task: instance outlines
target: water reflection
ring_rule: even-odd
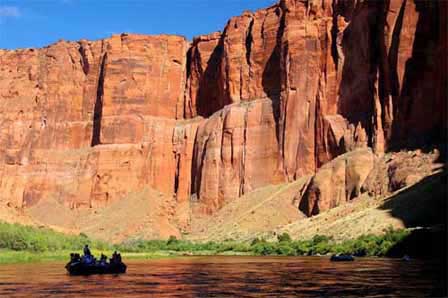
[[[419,261],[406,262],[388,259],[360,259],[351,263],[332,263],[327,258],[311,257],[300,258],[268,257],[191,257],[166,260],[144,261],[129,261],[128,274],[115,276],[110,275],[83,277],[67,276],[61,263],[7,265],[0,266],[0,297],[78,297],[82,296],[97,297],[254,297],[373,297],[419,297],[431,295],[443,278],[437,262]]]

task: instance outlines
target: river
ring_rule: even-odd
[[[156,297],[422,297],[435,294],[434,288],[441,287],[443,278],[439,262],[414,260],[406,262],[394,259],[370,258],[359,258],[354,262],[340,263],[330,262],[326,257],[232,257],[190,257],[154,260],[136,260],[128,261],[128,272],[123,275],[108,275],[84,277],[67,275],[63,263],[52,262],[46,263],[18,264],[0,265],[0,297]]]

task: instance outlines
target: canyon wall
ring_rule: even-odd
[[[100,41],[59,42],[41,49],[0,50],[0,202],[14,208],[25,208],[52,197],[71,209],[102,206],[147,187],[172,196],[175,205],[186,206],[176,210],[187,224],[190,202],[198,204],[197,212],[211,214],[231,200],[262,186],[295,180],[302,176],[315,173],[317,169],[340,154],[358,148],[371,147],[376,154],[395,149],[443,143],[446,135],[447,4],[441,1],[395,0],[282,0],[277,5],[230,19],[223,31],[197,37],[190,43],[182,37],[170,35],[150,36],[123,33]]]

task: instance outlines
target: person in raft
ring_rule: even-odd
[[[91,254],[91,252],[87,244],[84,246],[84,247],[83,251],[85,256],[90,256]]]
[[[83,259],[83,263],[89,264],[94,262],[94,260],[90,250],[87,244],[84,247],[84,251],[83,249],[84,254],[83,258],[81,259]]]
[[[114,251],[114,252],[111,259],[110,258],[110,263],[113,264],[120,264],[122,262],[121,258],[121,254],[116,251]]]

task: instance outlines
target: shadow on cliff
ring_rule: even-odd
[[[357,125],[359,122],[366,131],[369,146],[373,146],[376,124],[370,120],[375,118],[375,96],[378,95],[381,106],[382,126],[391,151],[398,150],[437,147],[443,153],[442,158],[446,161],[447,111],[447,35],[447,17],[448,3],[445,1],[403,0],[394,25],[388,50],[384,38],[384,28],[388,25],[383,13],[389,8],[389,1],[365,1],[349,7],[341,6],[334,12],[345,18],[349,22],[342,35],[340,50],[336,45],[337,33],[336,24],[333,24],[333,34],[332,53],[337,66],[339,56],[344,57],[342,68],[337,70],[341,77],[339,93],[338,112],[352,124]],[[415,34],[412,44],[406,46],[406,26],[405,21],[413,16],[411,1],[414,5],[417,16]],[[412,53],[405,63],[399,61],[400,48],[412,45]],[[388,112],[392,107],[389,102],[389,96],[393,100],[393,117],[388,116]],[[402,82],[400,82],[400,67],[403,67]],[[375,92],[377,84],[379,94]]]
[[[404,190],[389,198],[380,208],[384,210],[388,210],[393,217],[401,219],[407,228],[421,227],[429,227],[446,223],[446,217],[447,175],[446,166],[442,171],[425,178],[416,184]]]
[[[276,134],[277,142],[279,142],[279,131],[280,109],[280,96],[281,84],[280,51],[280,46],[277,44],[269,59],[263,72],[262,81],[263,89],[264,91],[272,102],[272,106],[274,119],[276,124]]]
[[[446,297],[447,293],[446,276],[447,278],[447,231],[446,227],[447,213],[447,170],[445,165],[441,172],[432,175],[425,178],[418,183],[404,190],[388,199],[380,208],[384,210],[388,210],[392,216],[401,220],[407,228],[412,228],[410,234],[391,248],[387,253],[387,257],[402,257],[406,255],[414,258],[433,259],[438,271],[437,280],[434,280],[434,287],[430,297]]]
[[[279,28],[277,32],[276,39],[276,44],[269,58],[263,71],[262,78],[262,82],[263,90],[272,101],[273,114],[276,125],[276,133],[277,143],[280,143],[279,133],[280,135],[280,98],[281,94],[282,74],[282,66],[281,68],[282,61],[281,57],[282,43],[282,38],[284,33],[285,27],[285,13],[281,16]]]
[[[379,209],[388,210],[391,216],[400,219],[407,228],[412,228],[411,232],[405,239],[394,246],[387,254],[392,257],[399,257],[405,255],[409,255],[413,257],[421,257],[438,258],[446,260],[446,243],[447,239],[446,234],[447,204],[447,172],[445,166],[442,171],[425,178],[416,184],[404,190],[389,198]]]
[[[211,54],[206,67],[203,71],[203,75],[201,77],[196,95],[197,101],[196,106],[198,115],[205,117],[208,117],[225,106],[225,105],[229,103],[225,94],[221,94],[223,88],[219,86],[221,71],[221,62],[223,58],[224,50],[224,37],[226,32],[224,31],[220,38],[218,43]],[[191,59],[192,63],[198,63],[197,68],[201,70],[200,57],[192,57]],[[195,55],[200,55],[199,51],[195,51]]]
[[[380,53],[378,39],[375,34],[380,19],[373,11],[378,11],[383,4],[375,5],[378,3],[347,1],[347,4],[340,7],[336,7],[335,16],[341,14],[348,23],[344,30],[342,36],[338,37],[336,18],[334,16],[334,21],[332,31],[333,38],[332,45],[332,51],[333,59],[336,64],[340,80],[338,93],[339,97],[337,108],[338,114],[342,115],[351,124],[356,125],[361,124],[365,131],[368,137],[368,146],[372,148],[373,140],[373,124],[371,121],[374,111],[374,88]],[[337,46],[338,38],[340,39],[340,47]],[[340,65],[341,56],[344,62]]]
[[[396,244],[388,251],[387,256],[392,257],[400,257],[407,255],[413,258],[420,258],[435,259],[439,278],[435,282],[431,297],[445,297],[447,293],[446,279],[447,275],[447,231],[446,227],[447,213],[447,175],[446,164],[442,171],[426,178],[413,186],[388,199],[381,208],[389,211],[392,216],[401,219],[407,228],[413,228],[408,236]]]
[[[446,161],[447,119],[447,90],[446,86],[447,78],[447,17],[448,5],[446,1],[435,1],[413,0],[418,15],[411,57],[407,60],[405,66],[401,91],[396,72],[392,76],[394,103],[394,122],[392,130],[392,138],[393,150],[424,148],[437,147],[442,153],[441,160]],[[389,57],[395,72],[399,45],[398,33],[394,32],[393,42],[391,49],[393,56]]]

